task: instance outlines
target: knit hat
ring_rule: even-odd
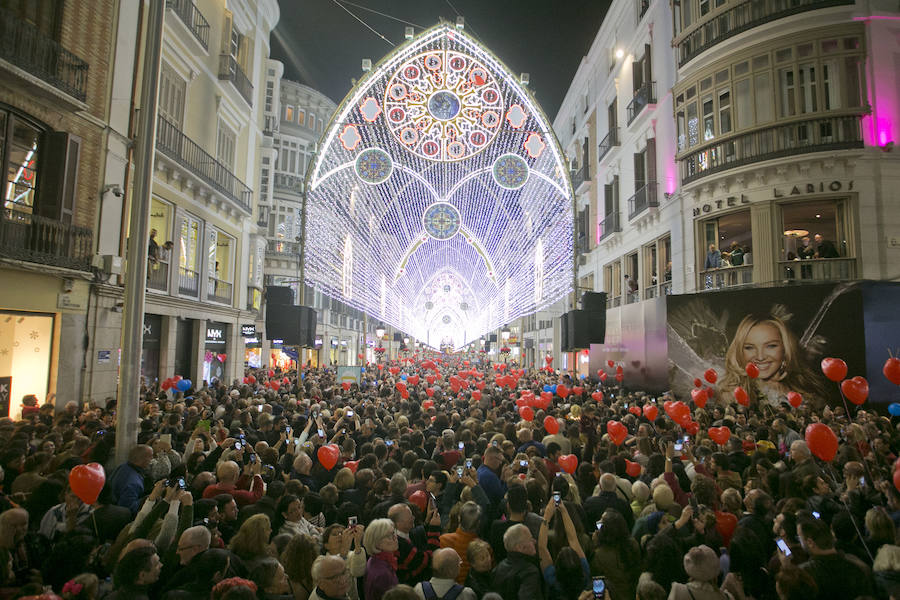
[[[665,510],[674,503],[674,493],[668,485],[662,484],[664,485],[658,485],[653,491],[653,501],[658,510]]]
[[[720,565],[718,557],[712,549],[705,545],[692,547],[684,557],[683,562],[685,571],[691,579],[701,582],[709,582],[714,580],[718,575],[720,571]]]

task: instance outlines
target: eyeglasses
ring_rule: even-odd
[[[345,570],[334,575],[321,577],[322,580],[332,580],[339,579],[345,577],[349,577],[350,573],[349,569],[345,569]]]

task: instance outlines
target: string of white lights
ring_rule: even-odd
[[[447,23],[424,32],[388,56],[350,92],[329,127],[311,173],[307,189],[306,282],[433,346],[450,343],[458,347],[518,317],[536,312],[572,290],[572,238],[571,188],[561,152],[543,113],[502,63],[468,35]]]

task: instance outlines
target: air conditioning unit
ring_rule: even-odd
[[[124,261],[122,257],[115,255],[94,255],[92,263],[92,266],[107,274],[114,275],[118,275],[122,274]]]

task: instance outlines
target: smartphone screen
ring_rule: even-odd
[[[682,451],[683,447],[683,443],[682,442],[678,442],[674,444],[674,450],[677,451]]]
[[[458,477],[462,477],[464,471],[463,467],[459,466],[456,469],[457,475]]]
[[[865,477],[860,477],[859,484],[861,486],[865,486],[866,484]]]
[[[473,464],[471,459],[467,459],[465,465],[466,463],[466,468],[471,469]]]
[[[558,491],[553,493],[553,497],[554,503],[558,506],[560,503],[561,499],[561,495]]]
[[[393,440],[385,440],[385,442],[386,446],[390,447],[393,446]]]
[[[200,420],[198,423],[198,427],[201,429],[206,431],[210,431],[211,424],[209,419],[204,419],[204,420]]]
[[[352,410],[348,410],[347,413],[347,417],[351,418],[354,416],[354,412]]]
[[[323,438],[325,437],[325,433],[324,429],[319,428],[318,431],[318,433],[319,437]]]
[[[776,543],[781,552],[785,554],[785,556],[791,556],[791,550],[783,539],[780,538],[776,540]]]
[[[262,405],[258,405],[257,408],[257,412],[259,412],[261,413],[263,409],[263,407]]]
[[[458,445],[459,450],[463,450],[464,448],[464,444],[463,442],[459,442]]]
[[[184,478],[183,477],[179,477],[177,481],[178,485],[179,488],[183,490],[186,488],[186,483]]]
[[[601,599],[604,597],[605,589],[605,580],[601,577],[593,577],[592,584],[593,595],[595,599]]]
[[[357,525],[357,517],[355,516],[349,516],[348,519],[348,527],[353,527]]]
[[[255,464],[257,460],[256,456],[255,454],[251,454],[250,457],[250,462],[251,464]]]
[[[820,519],[821,517],[820,513],[815,511],[812,512],[813,516],[817,519]]]
[[[528,467],[528,461],[526,460],[520,460],[520,466],[523,467]]]
[[[602,529],[603,525],[602,521],[600,520],[599,520],[595,523],[597,531],[599,531]]]
[[[291,428],[290,426],[286,426],[285,428],[285,432],[288,434],[292,433],[291,432]]]

